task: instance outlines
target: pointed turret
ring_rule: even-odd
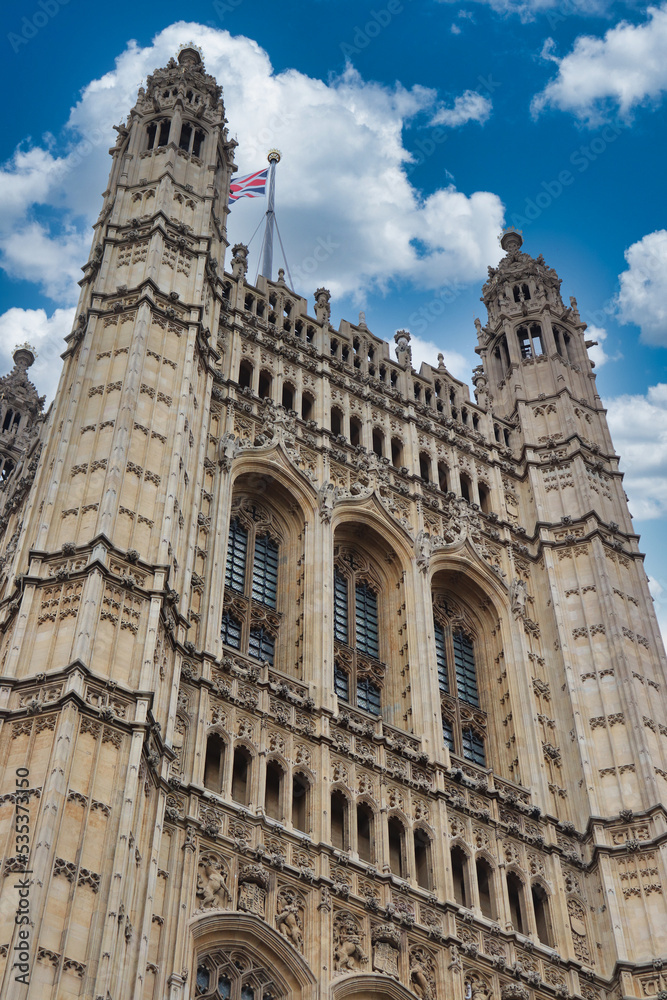
[[[16,347],[13,353],[14,369],[0,379],[0,480],[7,480],[34,436],[35,426],[44,404],[44,397],[39,397],[37,390],[28,377],[27,370],[34,363],[36,356],[35,349],[26,343]]]
[[[588,358],[584,336],[586,324],[582,324],[574,298],[566,308],[560,294],[561,280],[554,269],[548,266],[540,254],[536,259],[521,251],[523,238],[516,230],[508,230],[502,236],[501,245],[505,253],[497,268],[489,268],[489,278],[484,286],[482,299],[488,311],[488,325],[478,329],[479,345],[476,352],[481,355],[495,412],[501,417],[513,413],[518,400],[538,399],[543,394],[549,395],[567,386],[575,397],[594,405],[598,402],[591,362]]]

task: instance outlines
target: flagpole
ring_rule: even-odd
[[[277,149],[270,149],[267,158],[270,165],[268,200],[268,205],[266,213],[266,222],[263,258],[261,272],[267,279],[271,280],[272,276],[273,244],[273,233],[275,218],[275,167],[282,157]]]

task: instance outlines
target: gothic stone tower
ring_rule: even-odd
[[[304,1000],[389,997],[393,1000],[611,1000],[664,996],[667,731],[665,658],[576,304],[564,307],[556,272],[522,252],[518,233],[503,235],[504,258],[483,289],[489,325],[477,324],[481,364],[473,374],[476,400],[443,366],[412,369],[409,332],[396,333],[396,355],[360,321],[331,327],[328,291],[317,289],[314,310],[280,278],[247,283],[247,248],[237,244],[225,272],[227,198],[234,162],[219,90],[191,45],[150,78],[111,152],[112,169],[55,400],[46,418],[25,372],[32,355],[22,347],[0,390],[0,664],[0,848],[0,955],[3,997],[114,1000]]]

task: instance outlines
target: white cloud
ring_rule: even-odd
[[[89,255],[90,241],[89,231],[81,232],[69,226],[64,233],[52,235],[44,226],[31,222],[0,237],[0,247],[2,251],[2,266],[10,277],[31,281],[39,285],[44,294],[56,302],[67,304],[77,302],[79,290],[76,282],[82,277],[81,267]]]
[[[462,381],[467,381],[470,376],[471,365],[470,359],[457,352],[444,350],[433,342],[424,340],[412,333],[410,344],[412,351],[412,366],[416,371],[420,370],[422,363],[430,364],[434,369],[438,367],[438,356],[441,352],[444,357],[444,364],[450,374]]]
[[[667,230],[659,230],[645,236],[627,249],[625,253],[628,269],[619,276],[620,288],[616,301],[620,322],[633,323],[641,328],[641,339],[647,343],[667,347]]]
[[[663,637],[663,641],[667,647],[667,594],[665,589],[655,577],[649,576],[648,581],[649,589],[654,602],[654,608],[658,622]]]
[[[667,384],[659,383],[649,388],[646,395],[625,395],[605,400],[605,406],[608,410],[607,419],[614,444],[621,458],[621,467],[625,474],[624,486],[629,498],[631,512],[636,519],[654,519],[667,516]]]
[[[603,328],[588,324],[586,332],[586,339],[596,341],[597,345],[588,349],[589,356],[599,370],[607,361],[612,360],[605,351],[603,344],[607,337],[607,331]]]
[[[488,119],[492,109],[492,102],[487,98],[477,92],[467,89],[463,94],[456,97],[452,108],[441,107],[431,120],[431,125],[443,124],[449,127],[457,127],[471,121],[475,121],[483,125]]]
[[[75,313],[75,308],[56,309],[52,316],[48,317],[44,309],[32,309],[12,308],[0,315],[0,370],[7,373],[13,366],[12,353],[15,346],[27,342],[37,350],[37,360],[29,371],[29,378],[49,400],[53,398],[61,370],[60,354],[66,349],[62,339],[71,332]]]
[[[207,68],[225,88],[225,105],[231,131],[238,139],[237,159],[240,174],[259,168],[270,146],[279,146],[284,156],[277,177],[278,216],[284,244],[295,268],[322,239],[333,250],[308,276],[309,287],[296,289],[310,294],[312,283],[326,283],[334,295],[351,294],[362,302],[366,294],[405,279],[428,288],[447,280],[474,282],[484,277],[487,264],[498,260],[497,232],[502,228],[503,206],[497,195],[487,192],[462,193],[450,185],[423,201],[405,172],[413,158],[403,143],[403,129],[418,114],[437,110],[437,93],[424,87],[385,86],[365,80],[349,65],[343,75],[326,83],[291,69],[274,74],[267,54],[255,41],[213,28],[180,22],[161,31],[146,49],[132,42],[116,61],[115,69],[85,87],[67,122],[69,145],[57,154],[51,137],[27,150],[18,150],[0,178],[15,209],[0,239],[1,263],[13,277],[34,281],[59,304],[72,303],[79,268],[88,256],[91,222],[97,217],[110,162],[106,151],[115,138],[110,125],[133,106],[138,86],[155,67],[165,65],[184,39],[192,39],[203,47]],[[261,215],[253,203],[240,202],[230,215],[230,240],[248,240]],[[60,209],[56,227],[49,230],[37,206]],[[250,273],[253,278],[258,247],[252,245]]]
[[[667,2],[660,6],[648,7],[646,22],[636,25],[623,21],[607,31],[603,38],[586,35],[576,38],[572,51],[561,59],[553,54],[553,41],[548,40],[542,55],[557,64],[559,70],[556,76],[533,100],[531,107],[535,116],[548,106],[570,112],[591,126],[618,114],[625,118],[639,105],[658,101],[667,87]]]
[[[609,0],[471,0],[489,8],[499,14],[506,16],[518,16],[523,23],[533,21],[539,15],[551,15],[550,22],[555,24],[572,15],[600,15],[605,13],[609,6]],[[453,3],[457,0],[439,0],[445,3]]]

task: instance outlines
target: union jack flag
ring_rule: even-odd
[[[231,182],[230,187],[229,205],[235,203],[239,198],[246,197],[254,198],[265,195],[269,169],[268,167],[254,173],[238,178]]]

